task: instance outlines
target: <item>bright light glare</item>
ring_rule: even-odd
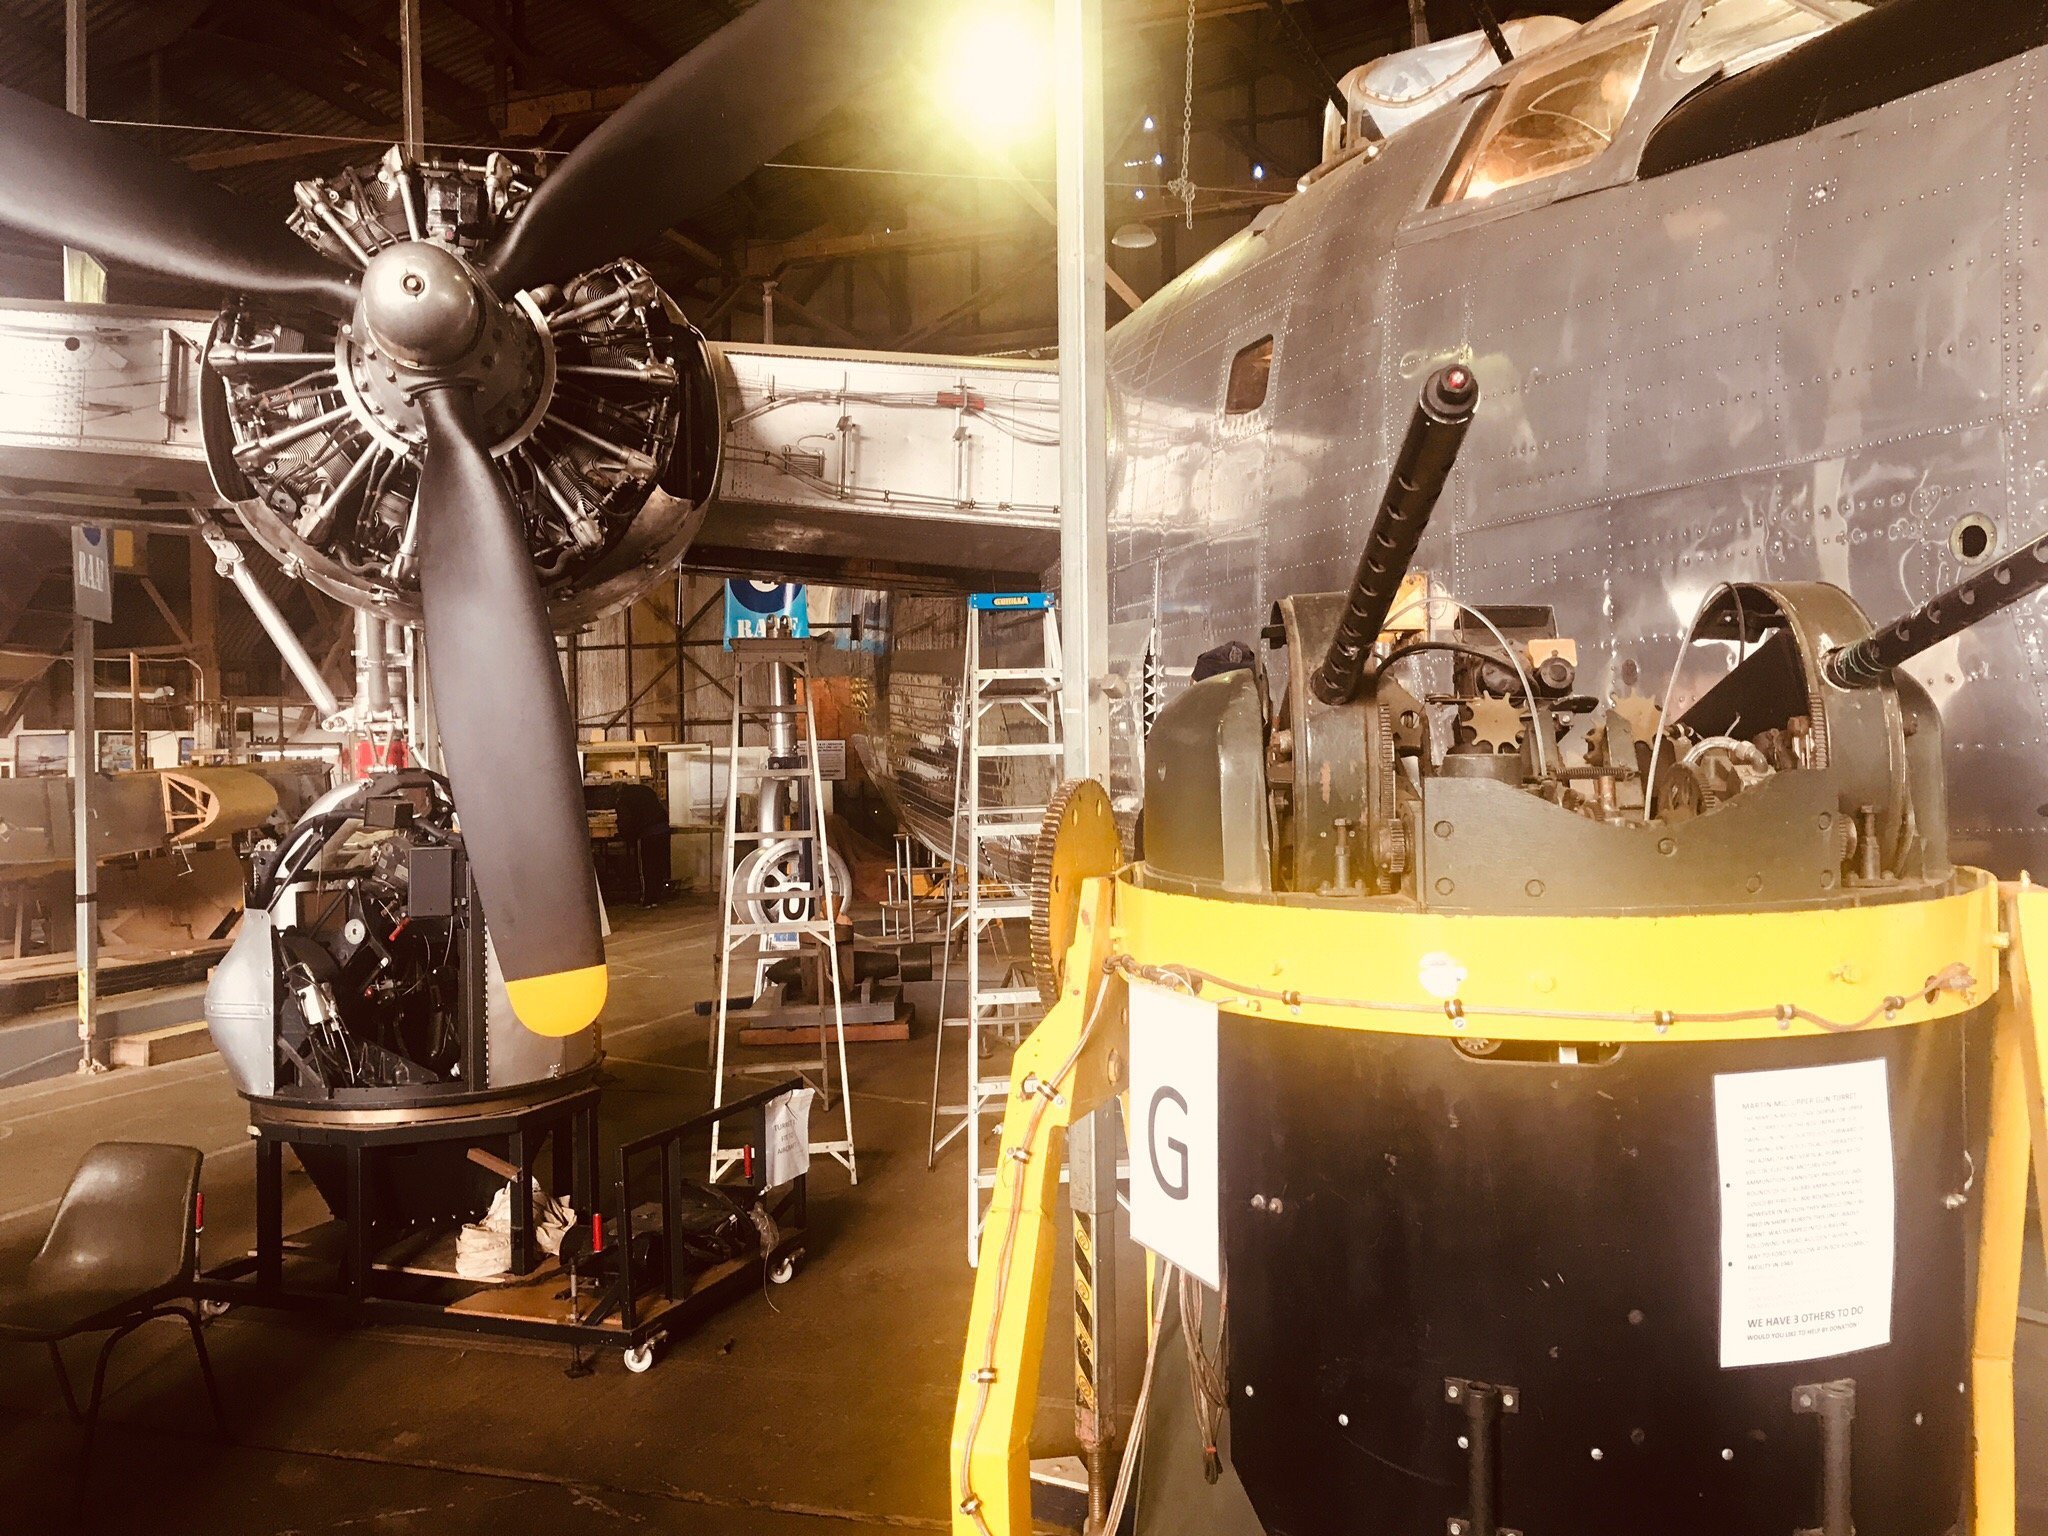
[[[1014,142],[1050,124],[1052,76],[1049,42],[1038,8],[1019,4],[991,3],[966,8],[940,50],[941,94],[946,107],[971,133],[997,143]]]
[[[1266,172],[1263,164],[1254,164],[1252,168],[1252,175],[1254,180],[1264,180]]]
[[[1152,116],[1148,115],[1143,119],[1143,131],[1150,132],[1157,130],[1155,120]]]

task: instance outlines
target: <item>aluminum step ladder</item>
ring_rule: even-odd
[[[811,642],[799,638],[734,638],[733,699],[721,868],[722,929],[714,1035],[714,1109],[725,1104],[730,1076],[784,1077],[798,1072],[820,1092],[812,1111],[810,1154],[832,1156],[858,1181],[847,1065],[843,992],[838,953],[836,911],[851,892],[836,891],[826,828],[810,670]],[[736,1063],[729,1052],[734,958],[751,972],[750,995],[762,995],[769,967],[792,956],[810,965],[820,993],[829,993],[829,1008],[818,1009],[817,1055]],[[714,1183],[747,1152],[721,1144],[721,1122],[713,1123],[710,1174]],[[819,1137],[819,1120],[833,1110],[836,1055],[840,1135]],[[751,828],[739,824],[741,788],[752,788],[758,809]],[[748,733],[765,738],[765,758],[749,750]]]
[[[1058,618],[1053,598],[1047,593],[1001,593],[970,596],[957,720],[956,788],[941,987],[941,1017],[935,1047],[927,1166],[957,1137],[966,1147],[967,1248],[970,1266],[976,1264],[987,1199],[997,1177],[988,1139],[999,1126],[1010,1085],[1008,1073],[987,1070],[999,1048],[1015,1046],[1044,1013],[1027,949],[990,966],[983,945],[1005,937],[1004,924],[1030,920],[1029,846],[1039,831],[1063,752],[1059,707],[1062,661]],[[1035,665],[990,665],[992,626],[1007,624],[1005,659],[1035,647]],[[963,1048],[962,1096],[949,1102],[943,1085],[949,1051]],[[956,963],[966,976],[966,1011],[947,1017],[946,1000]],[[992,860],[991,845],[1007,839],[1024,840],[1024,855]],[[1032,759],[1042,766],[1037,773],[1017,771]]]

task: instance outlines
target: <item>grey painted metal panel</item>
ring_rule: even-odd
[[[1958,520],[1976,514],[1996,525],[1995,553],[2048,530],[2038,499],[2048,476],[2048,298],[2044,293],[2048,176],[2033,99],[2048,63],[2034,53],[1781,144],[1641,184],[1590,171],[1517,198],[1517,210],[1423,211],[1472,108],[1457,103],[1328,175],[1202,262],[1111,337],[1117,418],[1112,609],[1126,626],[1151,618],[1170,678],[1210,644],[1252,636],[1275,596],[1342,587],[1421,377],[1444,360],[1466,358],[1480,375],[1485,401],[1421,559],[1441,583],[1469,601],[1547,600],[1583,647],[1587,688],[1657,693],[1690,613],[1720,580],[1821,578],[1845,583],[1874,618],[1905,610],[1969,569],[1949,547]],[[2010,871],[2048,856],[2048,777],[2039,764],[2048,708],[2048,614],[2029,606],[1969,633],[1911,668],[1948,714],[1958,854]],[[1225,419],[1221,393],[1229,356],[1270,328],[1277,336],[1269,401],[1254,417]],[[1640,112],[1655,116],[1687,86],[1662,74],[1646,84]],[[1632,128],[1609,155],[1632,156],[1642,134]]]
[[[163,491],[212,502],[213,490],[200,439],[197,390],[200,357],[213,316],[117,306],[0,302],[0,478],[78,490]]]
[[[725,430],[719,487],[697,542],[711,550],[751,552],[759,560],[753,574],[780,574],[782,557],[853,563],[873,575],[893,567],[961,573],[1035,571],[1056,560],[1059,488],[1057,374],[1046,364],[720,343],[715,349]]]

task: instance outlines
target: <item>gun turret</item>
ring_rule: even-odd
[[[1344,612],[1321,665],[1310,680],[1313,693],[1326,705],[1343,705],[1356,697],[1372,647],[1376,642],[1475,414],[1479,396],[1476,378],[1468,367],[1454,363],[1439,370],[1425,384],[1392,472],[1350,588]]]
[[[1851,645],[1831,650],[1822,661],[1827,678],[1841,688],[1854,689],[1870,688],[1885,682],[1895,667],[2048,586],[2048,534],[1940,594],[1892,624]]]

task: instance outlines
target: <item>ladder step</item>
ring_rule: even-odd
[[[1036,756],[1049,756],[1061,754],[1065,749],[1061,742],[1043,742],[1039,743],[992,745],[981,745],[976,747],[976,755],[985,758],[1010,758]]]
[[[972,995],[976,1007],[1029,1005],[1038,1006],[1042,1000],[1038,988],[1034,986],[1018,986],[979,990]]]
[[[981,922],[1017,918],[1029,918],[1032,914],[1032,903],[1027,899],[983,900],[970,904],[969,909]]]
[[[811,919],[784,923],[731,923],[726,926],[727,944],[735,937],[756,937],[774,934],[791,934],[823,940],[831,936],[831,926],[822,920]]]
[[[1042,825],[1042,815],[1026,819],[1015,819],[996,822],[983,822],[975,825],[975,835],[983,839],[1035,835]]]
[[[974,678],[977,684],[992,682],[1030,681],[1046,682],[1056,684],[1062,675],[1059,669],[1042,668],[980,668],[975,671]]]
[[[732,833],[733,840],[771,840],[808,841],[815,840],[817,834],[815,830],[780,830],[776,831],[744,830],[737,829]]]

